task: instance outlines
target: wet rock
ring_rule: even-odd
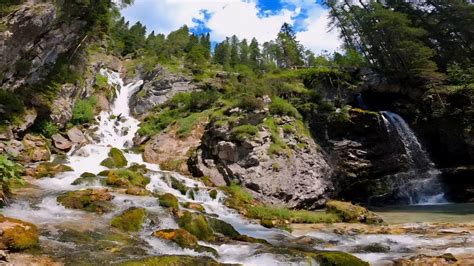
[[[185,210],[179,218],[178,216],[178,225],[182,228],[186,230],[195,236],[200,240],[207,241],[212,241],[214,238],[213,230],[209,225],[204,215],[190,212]]]
[[[153,257],[136,260],[126,262],[119,264],[122,266],[148,265],[172,266],[181,265],[195,265],[218,266],[230,265],[228,264],[222,264],[209,257],[201,257],[178,255],[168,255],[166,256]]]
[[[205,208],[200,204],[188,202],[187,202],[183,204],[183,208],[184,207],[188,209],[195,210],[203,213],[205,212]]]
[[[401,266],[422,265],[461,265],[457,263],[457,260],[452,254],[448,253],[440,256],[431,256],[422,254],[415,256],[412,257],[408,259],[400,259],[395,261],[394,264],[396,266]]]
[[[38,115],[36,110],[34,109],[27,109],[21,118],[21,122],[19,125],[12,127],[12,131],[17,138],[21,133],[22,133],[26,131],[27,129],[33,125]]]
[[[85,185],[92,186],[96,185],[101,184],[105,185],[105,182],[99,177],[94,174],[85,172],[87,173],[85,173],[81,174],[81,176],[73,182],[72,181],[71,185]]]
[[[80,190],[68,192],[58,196],[57,201],[61,204],[67,208],[74,209],[79,209],[100,214],[112,211],[114,205],[109,202],[113,199],[113,195],[106,189],[83,189],[85,190]]]
[[[55,147],[61,150],[68,150],[72,147],[73,143],[68,140],[61,135],[59,134],[55,134],[51,137],[54,143]]]
[[[111,169],[114,168],[119,168],[127,166],[128,162],[124,155],[123,155],[122,151],[116,148],[111,148],[111,149],[108,154],[108,158],[101,162],[101,165]]]
[[[217,197],[217,193],[218,195],[217,190],[213,189],[215,190],[211,190],[209,193],[209,197],[210,195],[211,199],[216,199]]]
[[[16,146],[21,149],[17,150],[18,154],[16,158],[20,161],[25,162],[34,162],[47,161],[50,159],[51,153],[48,146],[46,139],[40,136],[33,135],[28,133],[23,139],[22,146]]]
[[[74,143],[78,143],[79,144],[87,142],[87,140],[85,136],[81,130],[76,127],[73,127],[67,131],[68,138]]]
[[[37,165],[34,169],[27,170],[26,173],[31,176],[34,177],[38,178],[49,177],[54,177],[61,173],[66,172],[72,172],[73,170],[71,167],[63,164],[59,164],[52,162],[44,162],[46,163],[41,163]]]
[[[142,208],[130,208],[126,210],[123,213],[116,217],[111,221],[111,225],[122,230],[132,232],[141,230],[143,222],[144,222],[146,215],[146,210]]]
[[[35,225],[16,219],[5,217],[0,214],[0,230],[2,233],[0,237],[0,245],[12,251],[20,251],[31,248],[39,246],[39,233],[37,228]]]
[[[123,188],[127,189],[132,187],[145,188],[150,182],[150,178],[143,175],[142,173],[129,170],[130,169],[118,169],[116,170],[111,170],[106,173],[107,176],[105,181],[107,185],[115,187]]]
[[[159,205],[166,208],[171,208],[174,210],[179,210],[179,203],[177,199],[173,194],[167,193],[159,197]]]
[[[240,236],[240,233],[239,233],[235,230],[233,226],[228,223],[218,219],[210,217],[207,217],[207,221],[210,227],[214,232],[214,233],[218,233],[231,238],[235,238]]]
[[[348,202],[346,202],[331,200],[326,203],[326,212],[330,213],[334,213],[340,216],[344,222],[358,222],[370,224],[376,224],[384,222],[381,217],[365,208],[360,206],[354,205]]]
[[[163,230],[160,230],[153,233],[153,236],[162,239],[174,242],[179,246],[183,248],[188,248],[200,252],[208,252],[218,256],[217,251],[209,247],[202,246],[198,244],[198,238],[184,229],[167,229]]]
[[[132,113],[134,115],[142,115],[155,106],[164,103],[180,92],[189,92],[197,89],[196,85],[192,83],[191,79],[180,74],[174,74],[169,72],[164,68],[160,66],[157,66],[153,73],[146,77],[145,77],[143,86],[132,96],[130,104]]]
[[[355,248],[354,249],[352,252],[353,253],[387,253],[390,251],[390,247],[386,245],[378,243],[373,243],[366,245],[362,245]]]

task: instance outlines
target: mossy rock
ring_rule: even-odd
[[[209,196],[213,199],[216,199],[218,194],[217,190],[212,190],[209,192]]]
[[[88,185],[92,186],[98,184],[105,185],[105,181],[101,178],[98,176],[97,176],[94,174],[86,172],[86,173],[81,174],[81,176],[70,184],[73,185]]]
[[[122,151],[116,148],[111,148],[111,149],[108,154],[108,158],[107,158],[101,162],[101,165],[106,167],[110,169],[117,168],[119,168],[127,166],[128,162],[124,155],[123,155]]]
[[[197,257],[181,255],[168,255],[166,256],[152,257],[124,262],[119,265],[124,266],[168,266],[191,265],[214,266],[223,266],[227,264],[222,264],[208,257]]]
[[[266,244],[266,245],[270,244],[266,241],[267,240],[255,238],[245,235],[240,235],[232,238],[234,240],[243,242],[252,243]]]
[[[209,252],[217,257],[218,255],[217,251],[209,247],[202,246],[198,244],[198,238],[184,229],[166,229],[164,230],[160,230],[153,233],[153,236],[170,241],[175,242],[179,247],[185,248],[192,249],[199,252]]]
[[[111,221],[111,225],[116,228],[118,228],[125,231],[133,232],[140,231],[141,229],[146,216],[146,210],[142,208],[130,208],[126,210],[123,213],[118,216],[117,216]]]
[[[45,162],[37,165],[32,174],[33,176],[37,178],[50,177],[54,177],[61,173],[66,172],[72,172],[73,170],[71,167],[63,164],[58,164],[50,162]]]
[[[211,228],[215,233],[219,233],[225,236],[231,237],[232,238],[239,237],[240,235],[231,224],[228,223],[218,219],[210,217],[207,218],[208,223]]]
[[[146,185],[150,183],[150,178],[145,176],[141,173],[132,171],[128,169],[119,169],[115,170],[111,170],[107,172],[106,184],[110,186],[124,188],[129,188],[130,186],[134,186],[142,188],[146,188]]]
[[[166,194],[160,196],[159,199],[159,205],[166,208],[171,208],[175,210],[179,210],[179,204],[178,200],[174,195],[170,193],[166,193]]]
[[[350,254],[342,252],[332,251],[325,251],[323,252],[318,252],[318,254],[313,257],[321,266],[367,266],[370,265],[366,262]]]
[[[362,245],[357,247],[352,251],[350,252],[355,253],[388,253],[390,250],[390,246],[378,243],[370,243],[372,244]]]
[[[194,210],[204,213],[205,212],[205,208],[200,204],[187,202],[183,204],[183,207]]]
[[[129,195],[140,196],[147,196],[151,194],[151,192],[146,189],[140,187],[134,186],[130,186],[126,189],[125,193]]]
[[[188,191],[188,187],[182,183],[182,182],[175,178],[175,177],[172,176],[170,177],[171,181],[171,187],[174,189],[179,190],[182,195],[186,195],[187,191]]]
[[[343,222],[352,222],[350,223],[358,222],[370,224],[376,224],[384,222],[381,217],[363,207],[355,205],[351,203],[341,201],[331,200],[326,203],[326,213],[332,213],[336,214],[342,218]]]
[[[3,233],[0,237],[0,245],[5,247],[11,251],[21,251],[33,248],[38,247],[39,243],[39,233],[37,227],[33,224],[29,223],[16,219],[5,217],[0,214],[0,229]]]
[[[269,219],[261,219],[260,222],[261,225],[267,228],[271,228],[275,227],[275,224],[273,220]]]
[[[210,241],[214,240],[214,236],[212,228],[209,225],[204,215],[190,212],[186,210],[178,219],[178,224],[181,228],[185,229],[189,232],[194,235],[200,240],[206,241]]]
[[[85,189],[81,190],[68,192],[58,196],[57,201],[65,207],[72,209],[79,209],[84,210],[90,212],[95,212],[99,214],[106,213],[112,211],[114,206],[110,201],[114,198],[107,189]]]

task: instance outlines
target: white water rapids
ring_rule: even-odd
[[[174,244],[151,236],[153,231],[178,227],[171,214],[164,208],[160,207],[155,196],[135,196],[113,193],[115,197],[112,202],[117,208],[111,213],[99,215],[78,210],[66,209],[55,200],[59,194],[88,187],[103,187],[99,183],[92,185],[71,185],[84,171],[96,174],[107,169],[99,164],[106,158],[111,147],[123,149],[131,147],[133,138],[139,126],[139,121],[130,116],[129,99],[134,91],[140,87],[142,81],[125,85],[117,72],[101,71],[108,77],[109,85],[117,87],[117,97],[109,112],[102,112],[97,118],[97,127],[90,130],[91,143],[78,149],[74,149],[68,154],[65,163],[73,168],[73,172],[63,173],[53,178],[44,178],[33,181],[34,187],[18,197],[12,204],[3,210],[4,215],[17,218],[34,223],[40,228],[42,252],[72,265],[80,263],[102,265],[153,255],[176,254],[210,256],[223,263],[240,263],[246,265],[316,265],[303,258],[296,258],[283,254],[268,252],[258,244],[247,243],[225,244],[220,245],[200,242],[200,244],[212,247],[218,251],[219,257],[205,253],[200,254],[195,251],[181,248]],[[171,193],[177,197],[180,202],[192,202],[202,204],[208,214],[231,224],[242,234],[264,239],[277,246],[305,235],[324,240],[320,243],[306,248],[334,250],[353,252],[354,248],[362,244],[382,242],[392,246],[392,251],[384,253],[356,253],[356,255],[377,265],[393,258],[409,256],[417,253],[417,249],[422,248],[426,249],[426,239],[419,235],[388,236],[376,235],[354,235],[350,236],[316,231],[295,235],[276,229],[267,229],[254,222],[246,220],[235,211],[225,207],[222,203],[224,196],[220,191],[216,199],[209,197],[209,189],[200,182],[182,176],[176,173],[160,171],[157,165],[145,163],[139,153],[123,152],[130,165],[137,163],[144,165],[151,170],[147,175],[152,179],[147,189],[151,191]],[[132,244],[116,251],[117,236],[110,236],[110,219],[131,207],[139,207],[146,208],[148,213],[157,219],[147,222],[142,231],[133,237]],[[172,188],[167,181],[170,175],[180,180],[189,187],[198,187],[194,200]],[[454,246],[461,240],[453,239]],[[439,239],[445,245],[447,240]]]

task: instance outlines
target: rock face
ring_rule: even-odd
[[[197,86],[191,82],[191,79],[182,75],[170,73],[161,66],[158,66],[153,73],[144,78],[144,84],[135,94],[130,102],[132,114],[138,116],[143,114],[155,106],[164,103],[178,93],[183,92],[188,92],[197,89]]]
[[[347,114],[333,114],[329,116],[314,116],[311,120],[310,125],[312,132],[327,154],[329,163],[332,169],[332,181],[336,189],[334,194],[339,197],[365,203],[370,196],[384,194],[389,190],[388,184],[390,175],[406,170],[408,162],[404,155],[403,146],[395,139],[391,139],[379,114],[358,109],[350,109]]]
[[[211,122],[206,129],[201,146],[190,160],[189,164],[194,175],[201,176],[209,176],[214,183],[218,185],[234,182],[238,182],[253,191],[257,192],[256,196],[268,203],[281,204],[291,208],[303,208],[312,209],[322,205],[332,189],[330,181],[330,168],[324,156],[319,150],[313,139],[288,132],[281,131],[277,133],[290,149],[270,154],[273,145],[271,133],[267,128],[261,127],[255,137],[241,140],[236,140],[228,126],[221,126]],[[294,122],[290,117],[278,119],[281,126]]]
[[[48,146],[47,141],[43,137],[30,134],[26,134],[22,142],[14,139],[4,142],[0,142],[0,153],[4,153],[13,158],[21,162],[27,163],[34,162],[46,161],[50,159],[51,153]]]
[[[40,3],[38,4],[27,4],[22,6],[16,11],[5,17],[1,21],[8,29],[0,34],[0,71],[4,73],[3,78],[0,82],[1,87],[8,87],[12,90],[22,85],[35,83],[47,74],[49,70],[44,66],[55,63],[59,55],[69,50],[77,42],[80,37],[80,29],[85,25],[85,21],[76,20],[74,23],[63,22],[57,23],[57,7],[52,3]]]

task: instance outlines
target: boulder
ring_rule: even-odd
[[[214,240],[214,236],[213,231],[209,224],[204,215],[187,211],[184,211],[178,218],[178,225],[182,228],[186,230],[195,236],[200,240],[206,241],[210,241]]]
[[[51,137],[54,143],[55,147],[61,150],[68,150],[72,147],[73,143],[68,140],[61,135],[59,134],[55,134]]]
[[[68,138],[74,143],[79,143],[79,144],[87,142],[87,140],[85,136],[81,130],[76,127],[73,127],[67,131]]]
[[[114,168],[119,168],[127,166],[128,162],[124,155],[123,155],[122,151],[116,148],[111,148],[111,149],[108,154],[108,158],[102,161],[101,165],[111,169]]]
[[[142,208],[129,208],[114,218],[111,222],[112,226],[122,230],[131,232],[132,231],[140,231],[146,215],[146,210]]]
[[[53,122],[61,128],[64,128],[69,121],[71,120],[72,116],[72,111],[79,88],[72,84],[67,83],[62,85],[57,96],[54,100],[51,106],[51,112],[50,117],[52,122]]]
[[[371,224],[378,224],[383,222],[383,219],[379,216],[363,207],[351,204],[352,203],[340,201],[332,200],[326,203],[326,212],[330,213],[334,213],[338,215],[342,218],[343,222],[357,222]]]
[[[34,109],[27,109],[21,118],[21,122],[17,125],[12,127],[12,131],[17,138],[20,134],[24,132],[30,127],[33,125],[38,115],[36,110]]]
[[[47,161],[50,159],[51,153],[48,147],[47,140],[40,136],[28,134],[23,138],[22,145],[23,143],[23,148],[17,158],[19,161],[26,162],[34,162]]]
[[[5,217],[0,214],[0,230],[2,233],[0,236],[0,243],[1,249],[7,249],[11,251],[20,251],[31,248],[39,246],[39,233],[37,228],[35,225],[16,219]]]
[[[183,248],[186,248],[194,250],[198,252],[208,252],[218,257],[217,251],[212,248],[199,245],[198,243],[198,239],[193,235],[187,231],[183,229],[166,229],[164,230],[160,230],[153,233],[153,236],[162,239],[174,242],[179,246]]]
[[[174,210],[179,210],[179,203],[177,199],[173,194],[167,193],[159,197],[159,205],[163,207],[170,208],[171,208]]]
[[[71,172],[74,170],[69,166],[52,162],[44,162],[39,164],[33,169],[27,169],[26,172],[27,175],[37,178],[50,177],[54,177],[61,173],[66,172]]]
[[[65,207],[67,208],[84,210],[90,212],[95,212],[99,214],[106,213],[112,211],[114,206],[110,202],[114,196],[106,189],[83,189],[85,190],[80,190],[68,192],[58,196],[57,201]]]

